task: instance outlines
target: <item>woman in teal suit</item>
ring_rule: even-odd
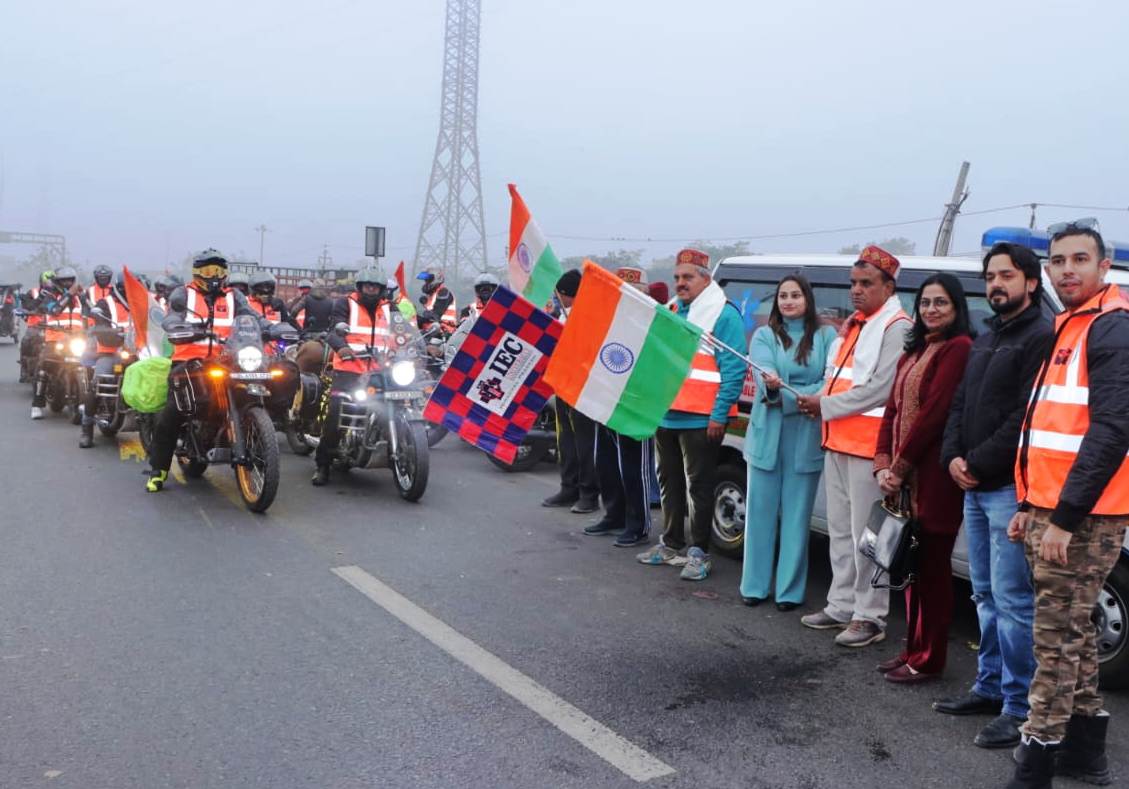
[[[803,394],[818,393],[823,386],[828,351],[837,333],[830,327],[820,325],[811,286],[802,275],[792,273],[778,283],[767,325],[757,328],[750,343],[750,358],[767,372],[754,376],[756,391],[743,453],[747,462],[747,508],[741,593],[745,605],[755,606],[767,599],[773,588],[773,571],[775,565],[775,599],[778,610],[789,612],[803,602],[806,583],[809,524],[823,464],[820,423],[799,414],[795,395],[782,387],[782,383]]]

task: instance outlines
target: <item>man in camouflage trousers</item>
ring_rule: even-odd
[[[1029,690],[1030,712],[1015,753],[1016,769],[1007,789],[1050,789],[1055,773],[1102,786],[1111,783],[1105,744],[1110,719],[1098,691],[1098,662],[1095,626],[1090,619],[1103,583],[1118,561],[1129,518],[1129,304],[1117,288],[1103,282],[1111,264],[1100,235],[1091,228],[1068,225],[1053,235],[1046,270],[1067,311],[1057,316],[1054,345],[1038,373],[1021,430],[1016,469],[1017,494],[1021,504],[1007,531],[1013,541],[1024,538],[1035,590],[1034,649],[1037,666]]]

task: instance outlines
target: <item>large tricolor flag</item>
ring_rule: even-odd
[[[171,356],[171,349],[162,326],[165,315],[165,311],[144,285],[127,268],[123,268],[125,287],[133,331],[133,347],[140,357],[159,356]]]
[[[424,410],[424,418],[457,433],[463,439],[509,464],[514,462],[518,448],[553,393],[542,377],[561,332],[561,325],[547,314],[506,288],[500,286],[479,315],[448,368],[437,383]]]
[[[653,435],[687,377],[703,331],[590,261],[585,261],[581,284],[560,339],[544,377],[557,396],[591,418],[614,431],[642,441]]]
[[[532,218],[530,213],[514,184],[509,184],[508,188],[512,199],[509,241],[509,280],[512,289],[537,306],[543,308],[552,297],[555,286],[563,272],[559,262],[536,222]]]

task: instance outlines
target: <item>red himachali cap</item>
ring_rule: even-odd
[[[859,256],[859,261],[872,265],[885,273],[892,278],[896,278],[900,263],[896,257],[875,245],[868,245],[861,252]]]
[[[620,267],[615,272],[616,276],[625,283],[634,284],[647,284],[647,276],[645,270],[635,267]]]
[[[699,250],[691,248],[687,248],[680,250],[676,257],[676,264],[690,264],[704,268],[708,268],[710,259],[708,254]]]

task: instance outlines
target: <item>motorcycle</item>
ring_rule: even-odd
[[[93,417],[102,435],[109,437],[115,436],[122,428],[127,417],[132,411],[121,396],[121,386],[125,369],[139,359],[135,353],[125,348],[125,329],[112,330],[119,340],[111,374],[93,375],[92,380],[81,379],[80,383],[83,390],[87,386],[94,386],[96,409]],[[98,309],[92,311],[95,316],[103,316]],[[84,402],[86,392],[82,392]]]
[[[176,443],[175,458],[187,477],[201,477],[211,463],[227,463],[233,467],[242,499],[251,512],[265,512],[277,494],[280,472],[280,459],[276,433],[266,406],[271,397],[270,385],[286,377],[286,371],[270,361],[263,351],[264,333],[256,319],[246,315],[235,316],[229,337],[225,340],[210,332],[202,332],[190,325],[170,330],[167,337],[174,344],[210,339],[222,345],[223,351],[216,357],[188,362],[183,369],[170,377],[170,394],[179,412],[187,418]],[[276,324],[266,333],[268,341],[277,341],[293,330],[285,324]]]
[[[284,431],[288,445],[295,455],[306,456],[314,451],[328,405],[328,394],[332,381],[332,363],[333,351],[325,341],[325,332],[320,332],[306,337],[310,348],[320,352],[320,362],[315,373],[302,371],[297,389],[285,418]],[[292,345],[287,352],[287,358],[299,366],[299,345]],[[308,359],[301,364],[309,364]]]
[[[308,406],[298,428],[301,442],[312,449],[317,447],[332,395],[340,397],[339,442],[332,466],[340,471],[355,468],[390,468],[399,496],[409,501],[418,501],[425,492],[429,474],[429,450],[422,410],[427,398],[419,372],[419,331],[396,311],[391,314],[391,341],[394,349],[389,351],[370,347],[353,355],[355,359],[375,361],[375,368],[361,376],[356,389],[350,392],[331,393],[328,377],[319,381],[316,392],[304,390],[301,396],[304,403],[318,403],[316,412]],[[343,323],[333,330],[343,337],[349,330]]]
[[[0,337],[10,337],[14,344],[19,344],[19,330],[17,318],[17,308],[19,292],[17,286],[7,285],[0,285]]]
[[[544,460],[551,459],[555,460],[557,447],[555,398],[550,398],[541,410],[529,431],[519,446],[513,464],[508,464],[491,454],[486,453],[489,460],[497,467],[508,472],[522,472],[530,470]]]
[[[58,413],[69,407],[71,411],[71,422],[76,425],[80,424],[82,416],[80,408],[84,384],[87,379],[87,369],[83,364],[83,357],[86,352],[87,339],[80,332],[71,332],[64,340],[46,343],[42,351],[37,375],[45,384],[47,405],[53,413]]]

